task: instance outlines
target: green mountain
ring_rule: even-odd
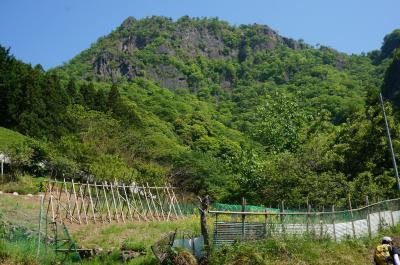
[[[209,194],[217,201],[238,202],[243,195],[253,204],[275,205],[284,199],[289,207],[304,205],[307,199],[315,206],[334,204],[344,206],[350,193],[356,203],[363,203],[365,194],[372,200],[397,196],[377,95],[382,86],[388,91],[396,91],[396,85],[388,81],[396,72],[396,31],[385,38],[381,50],[359,55],[348,55],[325,46],[313,47],[300,40],[296,41],[282,36],[267,26],[257,24],[234,26],[217,19],[200,19],[183,17],[176,21],[162,17],[152,17],[139,20],[129,17],[118,28],[64,65],[45,72],[38,66],[34,68],[13,58],[6,49],[2,48],[0,54],[1,114],[0,125],[20,132],[35,139],[24,143],[26,148],[33,151],[28,160],[46,161],[48,172],[58,177],[91,178],[98,180],[111,180],[117,178],[127,182],[134,181],[160,184],[168,181],[193,194]],[[387,109],[396,149],[400,150],[400,136],[398,115],[388,102]],[[17,144],[9,148],[11,153],[18,149]]]

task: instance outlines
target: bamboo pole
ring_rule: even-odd
[[[141,213],[139,208],[137,204],[136,204],[134,188],[136,186],[132,185],[130,189],[129,189],[132,196],[135,207],[134,209],[138,215],[139,221],[140,219],[141,218],[146,221],[148,220],[146,216],[144,215],[143,214],[143,204],[142,207],[142,213]],[[139,198],[139,202],[142,204],[140,197],[140,193],[138,196]],[[137,191],[139,192],[138,189]]]
[[[121,217],[123,221],[123,223],[125,223],[125,219],[123,211],[123,205],[122,207],[120,196],[121,198],[119,191],[118,182],[115,182],[116,186],[116,191],[119,205],[121,209]]]
[[[146,203],[148,208],[148,212],[150,212],[151,217],[154,222],[155,220],[155,219],[152,212],[150,204],[148,200],[147,192],[146,191],[145,187],[143,187],[144,197],[145,195]]]
[[[350,212],[351,216],[351,220],[352,228],[353,238],[356,238],[356,234],[354,220],[354,216],[351,202],[350,193],[348,197]]]
[[[88,182],[87,183],[88,187],[88,191],[90,203],[92,210],[93,220],[96,225],[96,217],[95,210],[91,194],[91,189]]]
[[[156,189],[156,192],[158,200],[160,207],[161,212],[164,222],[166,219],[164,213],[163,206],[161,202],[160,194],[159,193],[158,189]]]
[[[147,186],[149,191],[149,195],[153,206],[154,208],[155,214],[157,218],[158,221],[160,221],[160,217],[159,216],[158,211],[153,198],[153,194],[152,194],[150,189],[148,183],[146,183]]]
[[[41,227],[43,210],[44,200],[44,196],[42,195],[40,195],[40,207],[39,218],[38,235],[38,244],[37,253],[37,257],[39,257],[40,253],[41,234]]]
[[[132,221],[133,221],[133,217],[132,214],[129,200],[127,194],[125,185],[123,182],[123,189],[127,204],[128,210],[130,216]]]
[[[111,217],[109,205],[107,195],[104,184],[104,183],[103,181],[103,185],[102,185],[105,198],[105,202],[107,207],[107,212],[109,221],[111,224]]]
[[[104,220],[102,210],[101,206],[98,211],[97,208],[98,204],[100,199],[99,200],[99,195],[98,188],[96,183],[96,181],[94,186],[95,188],[96,200],[95,204],[95,208],[98,212],[100,216],[102,222],[104,225]],[[100,207],[101,205],[100,203]]]
[[[177,211],[176,211],[172,195],[170,194],[169,187],[170,186],[166,185],[166,188],[169,199],[170,206],[171,206],[174,212],[176,217],[178,217]]]
[[[140,196],[140,192],[139,187],[136,186],[138,196],[141,208],[142,208],[142,215],[146,221],[148,221],[147,216],[147,212],[144,208],[143,201],[142,202],[142,197]]]
[[[85,207],[84,194],[82,190],[82,185],[81,183],[77,184],[79,185],[79,190],[81,201],[81,206],[80,210],[84,209],[83,210],[83,211],[85,219],[86,224],[88,224],[87,212],[86,211]],[[86,191],[86,188],[85,189]]]
[[[171,189],[173,197],[174,201],[175,200],[180,216],[181,218],[183,215],[183,214],[180,207],[179,203],[177,199],[173,188],[169,185]]]
[[[114,194],[113,187],[112,183],[110,181],[110,187],[112,195],[113,202],[114,208],[114,216],[115,216],[118,223],[119,223],[118,211],[115,198]]]
[[[56,214],[56,219],[58,214],[61,223],[63,223],[61,211],[60,207],[61,201],[62,191],[62,187],[60,186],[61,187],[57,187],[57,190],[59,194],[58,195],[57,205]]]
[[[79,224],[81,224],[81,220],[80,213],[79,204],[75,188],[75,184],[73,178],[72,180],[72,186],[75,202],[74,210],[73,210],[72,214],[74,214],[75,207],[76,209],[77,207],[78,217]]]
[[[368,232],[370,238],[371,236],[371,228],[370,213],[369,202],[368,197],[367,195],[365,199],[366,199],[367,214],[367,218]]]
[[[66,183],[65,179],[64,177],[63,182],[64,188],[67,200],[67,204],[68,203],[65,219],[69,214],[70,220],[71,224],[72,222],[71,205],[70,196],[71,198],[71,193],[68,192],[67,184]]]

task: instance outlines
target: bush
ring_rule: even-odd
[[[186,250],[181,250],[183,251],[179,251],[175,257],[174,256],[173,263],[175,265],[197,265],[198,263],[195,257],[190,252]]]

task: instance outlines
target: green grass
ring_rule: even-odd
[[[23,142],[27,137],[15,131],[10,130],[3,127],[0,127],[0,151],[4,151],[5,150],[10,146],[17,143]]]
[[[25,174],[26,175],[19,175],[16,180],[2,183],[0,183],[0,190],[7,193],[11,193],[16,192],[19,194],[36,194],[39,192],[41,183],[46,180],[46,178],[38,177],[33,177],[29,175]]]

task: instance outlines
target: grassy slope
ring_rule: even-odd
[[[24,141],[26,138],[27,137],[17,132],[7,129],[3,127],[0,127],[0,151],[5,150],[8,146]]]

